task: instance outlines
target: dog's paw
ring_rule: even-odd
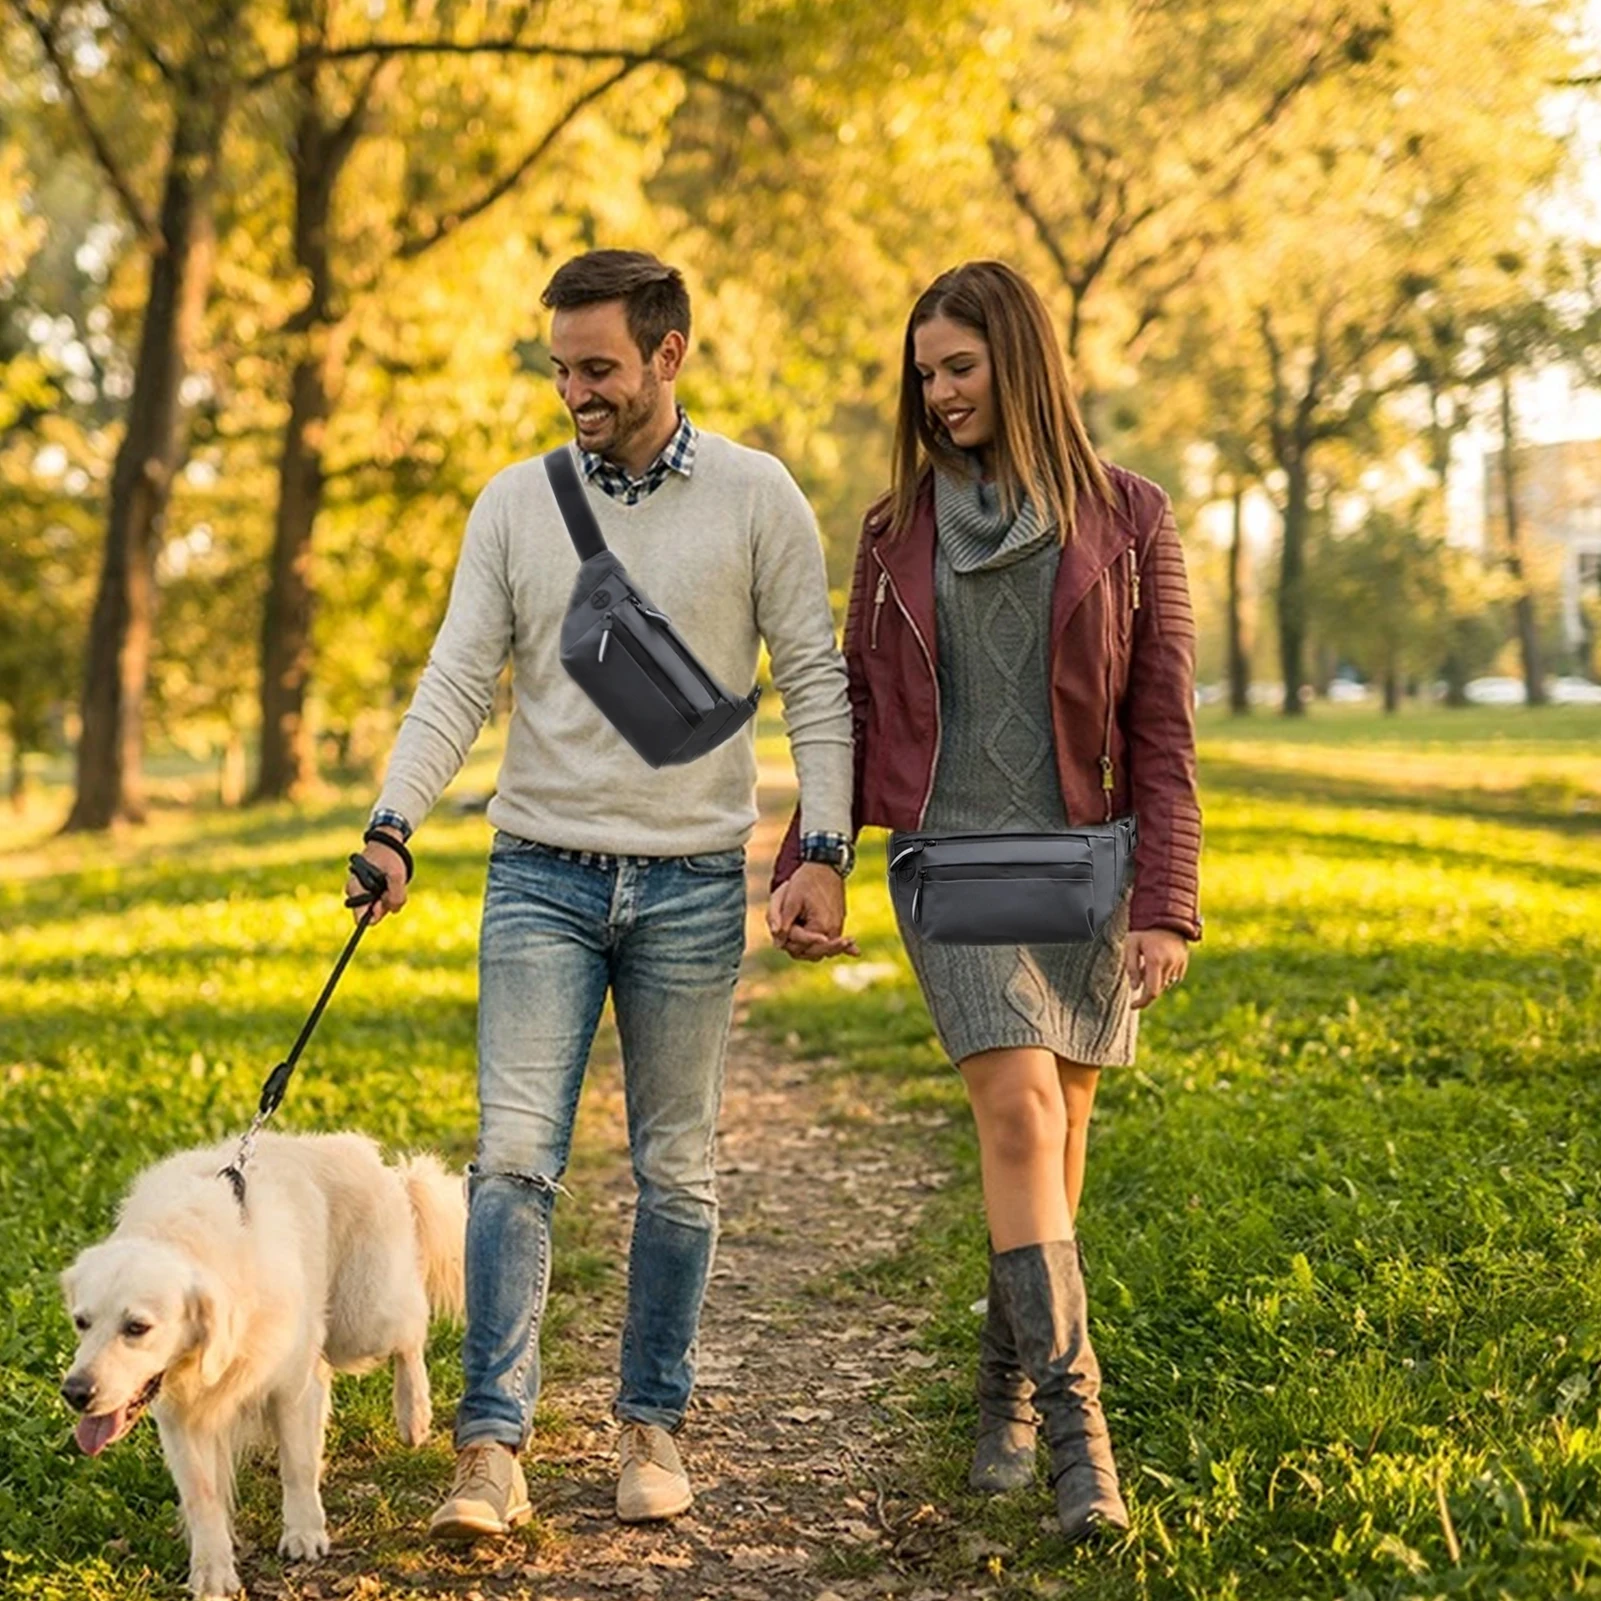
[[[197,1561],[192,1564],[189,1580],[189,1588],[198,1601],[224,1601],[242,1591],[242,1584],[230,1556]]]
[[[325,1525],[312,1525],[302,1528],[286,1528],[278,1547],[279,1555],[297,1561],[313,1561],[326,1556],[331,1548]]]

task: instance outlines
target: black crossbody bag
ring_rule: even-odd
[[[1111,917],[1133,863],[1138,834],[1133,813],[1108,823],[1049,833],[904,834],[897,837],[889,871],[891,895],[901,919],[927,941],[963,944],[1051,944],[1092,940]]]
[[[567,448],[562,446],[542,458],[556,499],[581,563],[562,626],[560,652],[563,666],[633,749],[652,767],[686,764],[730,738],[754,713],[761,694],[759,686],[743,697],[733,696],[702,664],[665,615],[650,602],[607,546]]]

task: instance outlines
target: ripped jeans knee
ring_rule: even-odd
[[[517,1450],[526,1442],[540,1385],[539,1335],[549,1287],[551,1264],[551,1217],[560,1178],[535,1168],[501,1169],[474,1163],[469,1170],[469,1199],[466,1241],[466,1324],[463,1343],[464,1389],[456,1420],[455,1441],[458,1447],[484,1439],[495,1439]]]

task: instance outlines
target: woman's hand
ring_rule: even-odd
[[[1137,1010],[1147,1006],[1168,988],[1182,980],[1188,965],[1188,945],[1182,936],[1172,930],[1159,928],[1129,932],[1125,944],[1125,965],[1131,984],[1136,992],[1132,1005]]]

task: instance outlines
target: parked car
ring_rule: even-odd
[[[1601,704],[1601,684],[1576,676],[1563,676],[1547,682],[1547,694],[1550,701],[1557,704]]]
[[[1521,679],[1508,676],[1488,676],[1469,680],[1463,692],[1470,703],[1482,705],[1503,705],[1522,704],[1526,701],[1525,686]]]
[[[1335,678],[1329,683],[1327,697],[1330,703],[1343,704],[1365,702],[1369,697],[1369,687],[1357,680],[1346,678]]]

